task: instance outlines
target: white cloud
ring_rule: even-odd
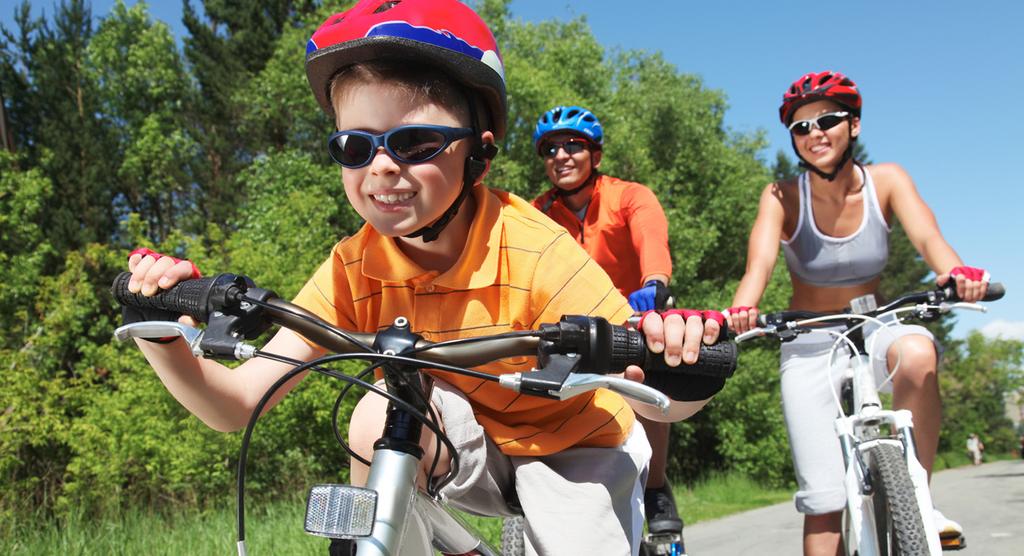
[[[995,320],[987,324],[981,329],[981,333],[987,337],[991,338],[1000,337],[1007,339],[1024,340],[1024,322],[1018,321]]]

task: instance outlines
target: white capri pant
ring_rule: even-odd
[[[840,445],[834,429],[834,422],[840,413],[835,400],[839,395],[842,376],[850,354],[847,347],[837,349],[835,367],[829,377],[829,351],[836,338],[823,330],[800,335],[796,339],[781,345],[781,391],[783,414],[791,447],[798,489],[794,499],[797,510],[803,514],[819,515],[842,510],[847,502],[843,482],[845,472]],[[871,359],[878,385],[888,376],[887,355],[888,349],[898,338],[909,335],[922,335],[935,342],[933,334],[922,326],[894,324],[881,331],[875,323],[865,326],[865,346]],[[831,327],[832,331],[842,331],[843,327]],[[883,390],[892,391],[890,382]],[[941,353],[936,343],[937,354]],[[877,334],[877,341],[871,350]]]

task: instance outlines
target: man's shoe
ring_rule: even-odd
[[[653,534],[670,533],[681,534],[683,527],[683,522],[679,516],[670,486],[666,483],[662,487],[654,489],[646,489],[644,493],[644,500],[649,532]]]

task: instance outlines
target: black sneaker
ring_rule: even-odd
[[[668,533],[681,533],[683,528],[683,522],[678,514],[674,498],[670,487],[667,483],[658,489],[646,489],[644,493],[644,501],[649,532],[653,534]]]

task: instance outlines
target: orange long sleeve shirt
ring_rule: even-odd
[[[625,296],[643,286],[643,278],[657,274],[672,275],[672,265],[668,242],[668,224],[663,209],[653,192],[644,185],[600,174],[597,180],[583,221],[565,204],[554,188],[533,200],[532,204],[566,229],[597,263],[604,269],[620,292]]]

